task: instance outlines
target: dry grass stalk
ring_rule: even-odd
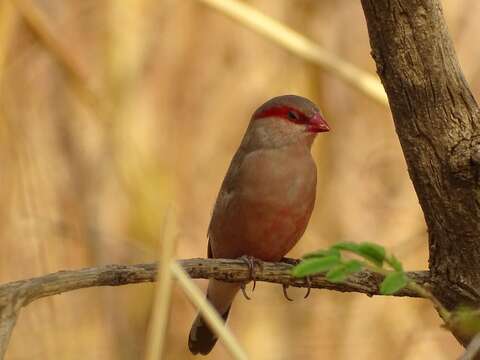
[[[235,0],[199,0],[238,21],[243,25],[248,27],[302,58],[326,69],[369,97],[383,105],[388,106],[388,99],[381,83],[376,77],[366,72],[343,60],[302,35],[298,33],[279,22],[263,14],[254,8],[248,5]]]
[[[39,42],[52,56],[66,75],[72,87],[79,97],[84,102],[95,110],[98,110],[101,97],[93,88],[90,84],[84,71],[76,59],[71,53],[56,37],[49,25],[48,19],[44,15],[38,8],[29,1],[21,0],[11,0],[15,7],[22,17],[31,33],[37,38]]]
[[[147,360],[157,360],[161,358],[164,353],[165,347],[165,336],[168,324],[170,309],[172,286],[172,277],[169,269],[175,252],[176,234],[175,215],[171,207],[166,212],[164,221],[162,241],[158,248],[158,257],[159,261],[158,272],[158,278],[156,283],[153,309],[149,327],[146,357]]]
[[[189,277],[183,268],[176,262],[171,262],[171,272],[178,281],[183,290],[190,300],[199,310],[209,325],[215,332],[226,347],[234,359],[241,360],[248,358],[245,352],[241,347],[236,339],[226,326],[218,313],[206,299],[204,293],[202,293]]]

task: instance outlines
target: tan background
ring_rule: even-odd
[[[313,150],[320,171],[316,209],[304,238],[290,255],[295,257],[341,240],[378,242],[396,253],[409,270],[426,269],[428,258],[424,222],[406,168],[388,110],[332,75],[292,54],[196,0],[33,1],[46,17],[52,30],[101,97],[101,103],[88,104],[76,81],[68,81],[64,66],[53,59],[52,52],[39,43],[6,0],[0,0],[0,236],[0,282],[5,282],[57,271],[101,264],[153,262],[166,207],[172,202],[178,205],[179,241],[176,253],[179,259],[206,255],[206,231],[214,199],[231,157],[240,140],[251,112],[267,98],[291,92],[309,97],[320,105],[334,131],[320,135]],[[452,359],[462,351],[450,334],[440,328],[439,318],[428,303],[416,300],[316,291],[304,302],[302,290],[289,290],[296,302],[286,302],[278,285],[258,284],[251,302],[239,297],[231,314],[230,327],[253,359]],[[138,359],[143,356],[153,290],[151,283],[114,288],[88,289],[41,300],[22,311],[6,359]],[[248,3],[299,31],[356,66],[374,73],[365,24],[359,0],[255,0]],[[478,42],[480,3],[472,0],[443,0],[448,23],[467,79],[476,95],[479,91]],[[195,312],[179,289],[175,289],[168,337],[168,359],[189,359],[185,341]],[[211,360],[229,358],[221,344],[211,353]]]

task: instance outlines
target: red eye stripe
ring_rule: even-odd
[[[305,124],[309,122],[309,118],[303,113],[291,107],[287,106],[274,106],[276,107],[271,107],[259,112],[254,115],[254,120],[263,118],[272,117],[279,117],[295,123],[301,124]],[[293,113],[294,116],[289,116],[289,113]]]

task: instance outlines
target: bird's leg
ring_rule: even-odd
[[[281,259],[281,262],[289,264],[294,266],[298,265],[301,261],[300,259],[296,259],[288,258],[285,257]],[[306,282],[308,287],[307,286],[307,291],[304,297],[305,300],[310,295],[311,289],[311,281],[310,276],[306,276],[305,279]],[[286,290],[288,287],[288,285],[283,284],[283,293],[287,300],[292,301],[292,299],[288,297],[287,291]]]
[[[256,274],[255,265],[259,266],[262,271],[263,269],[263,265],[262,261],[254,257],[248,255],[244,255],[239,258],[247,264],[249,271],[250,280],[254,280],[253,281],[252,293],[255,289],[256,285]],[[246,283],[241,284],[241,289],[244,296],[247,300],[248,300],[252,299],[246,294],[245,286],[246,288]]]

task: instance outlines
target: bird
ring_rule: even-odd
[[[311,153],[311,147],[318,133],[328,132],[330,128],[318,107],[307,98],[295,95],[283,95],[272,98],[259,107],[252,116],[240,145],[233,157],[217,197],[208,229],[208,258],[244,258],[251,265],[252,259],[275,262],[281,260],[297,242],[304,233],[313,211],[316,195],[317,169]],[[206,297],[226,322],[234,298],[244,284],[223,282],[211,278],[208,284]],[[200,314],[198,314],[189,333],[188,346],[192,354],[207,355],[214,347],[217,337]]]

